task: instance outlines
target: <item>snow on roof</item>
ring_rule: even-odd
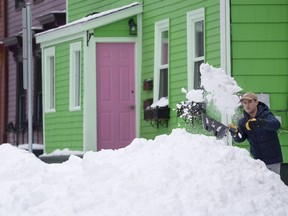
[[[43,32],[37,34],[36,36],[38,36],[46,34],[50,32],[56,31],[62,29],[76,25],[78,25],[86,22],[92,20],[105,16],[111,14],[124,10],[128,8],[134,7],[140,5],[140,3],[138,2],[133,2],[135,3],[128,4],[128,5],[113,9],[102,12],[85,17],[82,18],[69,23],[65,25],[59,26],[61,27],[56,28]]]
[[[64,13],[67,11],[65,10],[58,10],[60,11],[56,10],[54,11],[50,11],[41,15],[40,16],[40,17],[48,14],[55,13],[55,14],[58,13]]]
[[[66,10],[60,10],[58,11],[54,10],[56,11],[51,11],[44,13],[37,17],[38,18],[40,18],[49,14],[59,14],[66,13]]]

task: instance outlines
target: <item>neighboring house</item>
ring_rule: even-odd
[[[8,94],[7,87],[7,76],[8,72],[7,70],[6,51],[5,47],[3,44],[2,40],[6,37],[7,31],[7,23],[6,19],[7,19],[6,13],[7,9],[7,1],[5,0],[0,0],[0,144],[5,142],[7,141],[6,132],[7,112],[7,92]]]
[[[6,54],[7,67],[3,72],[7,77],[5,77],[5,83],[8,95],[0,99],[5,99],[5,106],[7,106],[5,118],[1,119],[1,125],[4,124],[6,134],[6,138],[5,142],[11,143],[13,145],[17,145],[28,143],[27,105],[28,99],[27,92],[23,86],[23,58],[22,54],[23,50],[22,41],[22,9],[25,5],[25,0],[9,0],[6,4],[5,11],[7,19],[7,33],[2,41],[7,50]],[[36,44],[34,35],[42,31],[57,27],[66,23],[65,0],[31,0],[30,3],[31,7],[32,19],[33,49],[32,71],[33,83],[33,143],[43,144],[42,119],[42,92],[41,51],[40,46]]]
[[[170,133],[173,128],[177,128],[179,120],[175,111],[176,103],[186,99],[180,89],[183,87],[189,90],[199,87],[199,65],[204,62],[225,70],[228,75],[232,75],[244,90],[265,93],[269,97],[271,110],[281,117],[282,125],[280,135],[285,163],[288,159],[287,110],[288,84],[288,19],[287,14],[288,4],[286,0],[279,1],[207,0],[186,1],[176,2],[172,0],[144,0],[137,2],[126,0],[95,1],[89,0],[81,2],[77,0],[67,0],[67,24],[59,28],[37,34],[35,39],[41,46],[43,58],[42,64],[44,89],[43,93],[44,110],[43,119],[45,152],[49,153],[56,149],[66,148],[83,151],[120,148],[127,146],[135,137],[154,138],[157,134]],[[143,110],[148,105],[163,97],[167,97],[169,101],[170,114],[149,122]],[[229,116],[218,116],[224,124],[228,123]]]

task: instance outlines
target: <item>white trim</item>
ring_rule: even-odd
[[[55,108],[56,107],[55,100],[55,77],[55,59],[56,61],[55,54],[55,47],[51,47],[44,50],[44,73],[44,94],[45,108],[44,106],[45,113],[54,112],[56,111]],[[50,57],[54,57],[54,85],[53,83],[54,91],[54,97],[53,95],[54,102],[54,106],[53,108],[49,107],[51,106],[51,94],[50,96],[51,90],[50,92],[51,85],[50,80],[51,82],[50,71]]]
[[[221,68],[225,71],[227,75],[231,76],[231,51],[230,30],[230,0],[220,0],[220,48]],[[221,113],[221,120],[223,124],[228,125],[231,121],[231,117],[224,113]],[[232,140],[231,136],[227,136],[229,137],[224,138],[228,145],[232,145]]]
[[[141,77],[141,56],[138,55],[142,53],[141,46],[141,38],[139,30],[142,27],[138,25],[138,37],[136,38],[124,37],[113,37],[97,38],[91,37],[89,44],[90,47],[84,46],[84,93],[83,98],[84,102],[83,107],[83,145],[84,151],[97,151],[97,105],[97,89],[96,82],[97,84],[96,71],[96,43],[111,43],[115,42],[120,43],[125,43],[129,42],[134,43],[135,51],[135,99],[136,131],[136,137],[139,137],[140,131],[140,103],[141,87],[140,83]],[[88,62],[95,62],[95,64],[88,64]]]
[[[143,11],[141,3],[134,3],[129,5],[109,11],[105,11],[95,15],[90,18],[86,17],[67,24],[59,27],[55,29],[49,30],[42,33],[35,34],[36,39],[36,43],[41,43],[51,41],[71,35],[77,34],[83,32],[113,23],[126,18],[137,15]]]
[[[155,23],[154,30],[154,70],[153,97],[153,102],[157,102],[158,101],[159,93],[159,83],[160,69],[167,68],[168,68],[168,75],[169,73],[169,49],[170,47],[168,45],[168,64],[166,65],[161,65],[161,58],[160,60],[161,54],[161,47],[162,45],[161,40],[162,36],[161,33],[167,30],[169,35],[169,19],[164,19],[166,20],[162,20]],[[169,97],[169,77],[168,79],[168,99]]]
[[[80,33],[72,35],[66,35],[68,36],[64,38],[60,38],[53,40],[55,41],[47,41],[40,44],[41,48],[44,48],[50,46],[54,46],[58,44],[60,44],[66,42],[67,42],[78,39],[86,38],[86,32],[80,32]]]
[[[70,88],[69,95],[69,110],[72,111],[77,111],[81,110],[81,91],[82,65],[81,67],[82,59],[82,45],[80,40],[79,42],[71,43],[70,46],[70,71],[70,81],[69,90]],[[79,104],[77,107],[75,103],[76,103],[75,98],[77,93],[75,84],[76,82],[76,68],[77,70],[76,52],[80,52],[80,58],[78,64],[79,62],[80,70],[80,74],[78,78],[80,79],[80,83],[78,89],[79,87],[80,92],[79,99]]]
[[[231,75],[231,60],[230,41],[230,7],[229,0],[220,0],[220,38],[221,64],[221,68],[225,71],[227,75]]]
[[[123,43],[136,42],[137,40],[136,38],[124,37],[102,37],[104,38],[100,37],[102,38],[94,38],[94,41],[97,43]]]
[[[142,22],[143,17],[141,12],[137,16],[137,38],[135,46],[135,88],[136,94],[135,92],[136,97],[136,101],[135,99],[136,105],[136,137],[140,137],[140,132],[141,116],[140,118],[142,105],[141,102],[141,93],[142,91],[141,86],[142,66],[142,24],[143,20]]]
[[[141,55],[142,51],[141,44],[138,44],[141,42],[139,30],[141,26],[138,25],[138,23],[137,23],[138,29],[137,27],[138,32],[138,34],[137,32],[138,37],[112,37],[96,38],[94,39],[95,45],[95,51],[96,49],[96,44],[99,43],[134,43],[134,59],[135,63],[134,67],[135,75],[135,117],[135,123],[136,127],[135,132],[136,137],[139,137],[140,133],[140,113],[141,106],[140,102],[141,90],[141,86],[140,82],[141,78],[141,56],[139,56],[139,54]],[[96,94],[95,98],[97,102],[97,87],[96,85],[97,81],[95,77]],[[95,72],[97,67],[96,62],[95,64]],[[97,117],[97,109],[95,109],[96,111],[96,119]],[[97,124],[95,130],[97,131]],[[94,53],[97,55],[96,53],[97,51]],[[97,58],[95,55],[95,59]]]
[[[187,13],[187,77],[188,81],[187,86],[188,84],[188,90],[194,89],[194,75],[195,71],[194,70],[194,66],[193,62],[195,62],[195,60],[204,60],[205,62],[205,10],[204,8],[201,8],[194,10]],[[204,22],[204,58],[196,58],[195,55],[195,50],[193,42],[193,40],[195,33],[194,25],[192,25],[196,22],[200,21],[203,20]]]
[[[96,56],[95,49],[96,51],[96,45],[94,37],[90,37],[89,46],[83,45],[84,52],[83,57],[84,64],[83,79],[83,152],[90,151],[96,151],[97,149],[96,142],[97,144],[97,135],[96,131],[97,119],[96,111],[97,113],[96,100],[96,64],[91,64],[91,62],[95,62]],[[88,38],[84,37],[83,44],[86,44]]]

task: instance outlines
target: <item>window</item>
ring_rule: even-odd
[[[70,109],[71,111],[76,110],[80,110],[81,96],[81,42],[77,42],[70,45]]]
[[[43,123],[42,112],[42,78],[41,59],[41,53],[39,53],[39,54],[35,56],[34,61],[34,125],[35,129],[42,128]]]
[[[23,129],[25,128],[26,114],[26,94],[23,86],[23,62],[17,62],[17,121],[16,125],[18,126],[18,129]]]
[[[25,5],[25,0],[15,0],[15,9],[20,9],[24,7]]]
[[[201,8],[187,13],[187,43],[188,75],[188,89],[190,90],[199,88],[201,83],[200,82],[200,70],[199,68],[202,63],[204,63],[205,59],[205,42],[204,37],[205,39],[204,31],[205,33],[204,16],[204,8]]]
[[[33,3],[36,4],[43,1],[45,0],[33,0]]]
[[[49,48],[46,50],[45,51],[45,76],[45,111],[47,112],[51,112],[55,111],[55,48],[53,47],[54,48]]]
[[[169,20],[167,19],[155,23],[155,32],[154,57],[154,87],[155,85],[154,92],[154,102],[158,101],[159,99],[163,97],[167,97],[168,99],[169,91]]]

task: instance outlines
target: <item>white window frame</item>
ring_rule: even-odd
[[[205,10],[204,8],[201,8],[194,10],[187,13],[187,64],[187,69],[188,75],[187,73],[188,83],[188,90],[191,90],[195,88],[194,83],[195,72],[194,67],[195,62],[201,61],[202,59],[205,63]],[[200,21],[203,20],[204,26],[204,53],[203,57],[200,57],[196,58],[195,55],[195,23]]]
[[[44,92],[45,112],[47,113],[56,111],[55,106],[56,106],[55,102],[55,58],[55,47],[49,47],[51,48],[47,48],[44,52],[44,60],[45,58],[44,65],[44,75],[45,79],[44,83],[45,87],[44,88],[45,92]],[[54,60],[53,65],[51,68],[51,58],[53,58]],[[52,82],[50,81],[53,80]]]
[[[154,37],[155,35],[154,42],[154,90],[153,94],[154,102],[157,102],[159,99],[159,92],[160,84],[159,86],[160,76],[160,70],[163,69],[168,69],[168,100],[169,98],[169,45],[168,48],[168,63],[163,65],[161,63],[161,59],[162,55],[161,51],[162,41],[162,32],[167,31],[169,35],[169,19],[165,19],[157,22],[155,24]]]
[[[70,44],[70,85],[69,104],[69,110],[72,111],[76,111],[81,110],[81,82],[82,60],[82,46],[81,42],[78,42]],[[77,57],[77,53],[79,53],[80,58],[78,63]],[[79,104],[77,104],[77,100],[78,101]],[[76,97],[80,98],[76,99]]]

